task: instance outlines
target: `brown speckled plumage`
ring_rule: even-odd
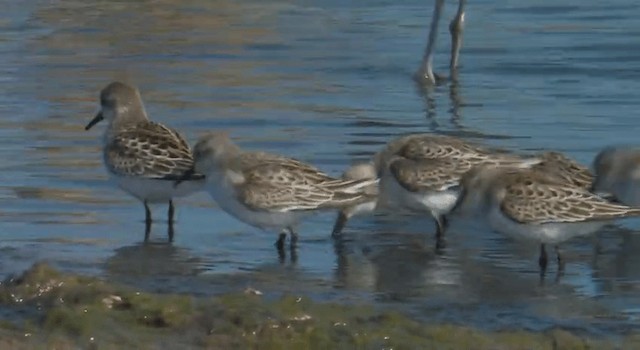
[[[388,166],[391,174],[402,187],[411,192],[428,191],[441,191],[458,184],[460,177],[474,166],[481,164],[514,165],[525,164],[527,160],[517,155],[509,154],[504,151],[480,147],[468,142],[453,137],[429,134],[416,134],[402,137],[392,141],[376,156],[377,165],[383,169]]]
[[[524,169],[481,167],[465,175],[462,184],[467,194],[472,191],[484,191],[483,196],[489,196],[494,203],[498,205],[506,216],[519,223],[525,224],[566,223],[594,220],[609,220],[631,215],[640,215],[640,210],[608,201],[590,192],[586,189],[566,182],[552,174],[548,174],[534,169]]]
[[[541,160],[541,162],[532,166],[533,169],[555,176],[565,182],[575,186],[587,189],[591,187],[594,177],[590,170],[588,168],[559,152],[550,151],[537,155]]]
[[[194,164],[189,145],[179,133],[159,123],[153,122],[148,119],[139,91],[135,87],[119,82],[113,82],[103,88],[100,94],[100,111],[84,128],[88,130],[101,121],[106,120],[108,124],[103,137],[103,159],[107,170],[116,185],[142,202],[145,207],[145,241],[149,238],[152,217],[148,203],[164,202],[169,204],[168,218],[169,230],[169,240],[173,240],[174,197],[181,197],[200,190],[204,184],[204,175],[191,172]],[[186,180],[180,186],[174,185],[174,180]]]
[[[185,172],[193,167],[193,159],[189,145],[179,133],[161,124],[151,121],[142,121],[134,124],[128,124],[122,127],[109,138],[104,149],[105,163],[110,172],[119,176],[132,176],[159,179],[175,180],[181,177]]]
[[[296,224],[299,219],[298,213],[324,209],[340,209],[363,200],[367,197],[365,189],[375,183],[377,179],[339,179],[330,176],[311,165],[288,157],[264,152],[254,152],[244,151],[234,144],[226,134],[217,132],[202,136],[194,147],[196,171],[207,174],[209,191],[225,211],[252,225],[263,228],[274,227],[282,230]]]

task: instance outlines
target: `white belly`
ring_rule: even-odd
[[[501,212],[498,207],[494,206],[489,213],[489,222],[491,226],[495,231],[520,239],[526,239],[548,244],[558,244],[574,237],[592,234],[604,226],[607,221],[588,221],[572,223],[555,223],[533,224],[521,224],[510,219]]]
[[[117,186],[141,201],[146,201],[151,203],[158,202],[166,202],[173,198],[186,196],[195,192],[202,190],[204,186],[204,180],[198,181],[185,181],[176,186],[174,181],[149,179],[130,177],[111,176],[111,181],[116,183]]]
[[[374,212],[377,206],[377,202],[378,201],[375,200],[371,201],[362,203],[349,207],[344,210],[344,212],[347,216],[348,217],[352,217],[358,215],[366,214],[370,214]]]
[[[434,215],[445,215],[449,213],[453,208],[457,201],[459,192],[450,190],[443,191],[433,191],[427,192],[421,195],[423,202],[427,208],[429,208]]]
[[[413,193],[407,190],[398,183],[392,175],[385,174],[381,181],[381,200],[386,205],[391,207],[398,206],[414,211],[430,212],[435,216],[444,215],[450,212],[457,200],[458,195],[458,191],[447,190],[443,191],[429,191]]]
[[[220,180],[210,179],[206,185],[206,190],[223,210],[230,215],[243,222],[252,226],[265,230],[275,230],[279,231],[287,228],[296,226],[298,223],[308,212],[294,212],[290,211],[286,212],[268,211],[254,211],[248,208],[238,201],[235,190],[230,183],[224,180]]]

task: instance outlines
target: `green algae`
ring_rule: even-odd
[[[632,348],[640,346],[640,336],[631,335],[617,341],[592,339],[557,328],[539,333],[513,330],[496,332],[486,332],[471,328],[452,325],[426,325],[396,312],[381,312],[368,305],[343,305],[332,303],[317,303],[304,296],[286,295],[276,301],[267,301],[255,293],[236,293],[213,298],[197,298],[187,295],[170,295],[139,292],[126,287],[111,284],[97,278],[63,274],[45,264],[36,264],[22,275],[5,281],[0,288],[0,303],[6,308],[27,309],[33,311],[20,320],[3,320],[0,324],[0,348],[94,348],[98,349],[133,348],[169,348],[198,347],[216,349],[240,348],[245,349],[432,349],[594,349]]]

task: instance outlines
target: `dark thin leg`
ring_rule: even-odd
[[[280,252],[280,251],[284,252],[284,243],[286,239],[287,233],[285,232],[283,232],[279,234],[279,237],[275,244],[278,251]]]
[[[286,259],[286,254],[284,248],[285,242],[287,235],[287,234],[286,230],[279,234],[279,237],[275,244],[276,247],[278,252],[278,255],[280,263],[284,263]]]
[[[339,212],[334,225],[332,232],[332,236],[334,239],[339,237],[340,236],[345,225],[348,220],[348,218],[345,212],[341,211],[342,212]]]
[[[279,237],[275,245],[278,251],[279,258],[281,263],[285,262],[286,255],[284,250],[285,240],[286,242],[287,232],[290,236],[290,247],[289,245],[291,256],[291,261],[294,262],[297,260],[296,245],[298,240],[298,236],[291,227],[288,227],[279,234]]]
[[[175,232],[174,230],[174,226],[170,224],[168,227],[168,239],[169,243],[172,243],[174,240],[174,236]]]
[[[280,263],[283,264],[286,260],[286,255],[284,251],[284,249],[279,249],[278,247],[278,258]]]
[[[289,227],[288,229],[290,236],[290,259],[291,263],[296,263],[298,258],[297,251],[298,234],[292,229],[294,228]]]
[[[172,200],[169,201],[168,216],[168,223],[171,225],[173,225],[174,221],[175,208]]]
[[[555,246],[556,256],[557,254],[558,271],[559,273],[563,273],[564,271],[564,267],[565,263],[564,259],[563,259],[558,245]]]
[[[143,202],[145,209],[145,237],[144,241],[147,242],[149,238],[151,230],[151,226],[152,222],[151,213],[150,209],[146,200]]]
[[[293,265],[294,264],[297,262],[298,258],[297,249],[296,250],[294,246],[290,247],[290,261]]]
[[[290,237],[290,249],[294,249],[297,245],[298,239],[298,234],[290,227],[286,229],[289,231]]]
[[[174,216],[175,210],[174,205],[172,200],[169,201],[168,218],[168,236],[169,242],[173,242],[174,236]]]
[[[433,72],[432,62],[437,36],[437,29],[443,6],[445,0],[436,0],[431,24],[427,44],[420,67],[415,75],[417,81],[422,83],[434,85],[438,82]]]
[[[444,235],[445,231],[448,226],[448,221],[446,217],[441,215],[435,217],[436,225],[436,252],[438,253],[442,253],[442,249],[445,248],[445,244]]]
[[[448,226],[448,221],[446,217],[442,215],[440,215],[435,217],[436,225],[436,238],[441,240],[444,236],[445,231]]]
[[[464,26],[464,19],[465,15],[464,8],[466,0],[459,0],[459,4],[457,12],[454,18],[451,22],[449,28],[451,35],[452,44],[451,45],[451,52],[450,69],[452,77],[456,76],[456,73],[459,61],[459,53],[462,43],[463,32]]]
[[[545,244],[543,242],[540,246],[539,266],[541,271],[540,270],[541,276],[545,274],[548,263],[548,256],[545,248]]]
[[[149,224],[145,224],[145,233],[144,242],[148,242],[148,241],[150,237],[151,229],[151,225]]]
[[[442,255],[444,252],[444,248],[446,248],[446,244],[444,239],[439,239],[436,241],[435,248],[435,253],[438,255]]]

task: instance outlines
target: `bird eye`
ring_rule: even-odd
[[[101,97],[100,102],[101,105],[104,106],[113,106],[114,104],[114,100],[106,98],[107,97]]]

